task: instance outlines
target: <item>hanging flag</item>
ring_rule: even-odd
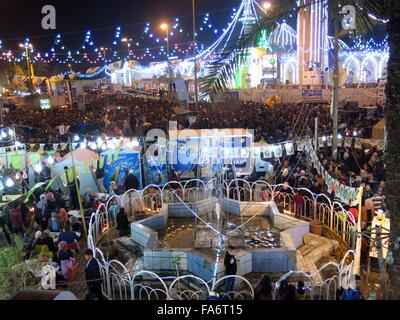
[[[356,137],[355,142],[354,148],[359,149],[363,148],[362,147],[362,140],[358,138],[357,139]]]
[[[56,150],[58,149],[59,144],[53,144],[53,149]]]
[[[12,167],[16,170],[21,170],[22,166],[22,156],[17,154],[18,155],[12,155],[11,159]]]
[[[45,184],[45,182],[40,182],[36,184],[30,189],[30,190],[27,194],[26,198],[25,199],[24,203],[27,203],[28,202],[30,197],[32,196],[35,191],[36,190]]]
[[[32,165],[37,164],[39,161],[40,163],[40,155],[37,153],[32,153],[29,155],[30,159]]]
[[[116,161],[117,161],[119,156],[120,151],[121,150],[117,148],[114,152],[113,156],[113,160]]]
[[[286,155],[292,155],[294,154],[294,150],[293,143],[286,143],[285,145]]]
[[[46,186],[45,191],[48,191],[54,183],[56,181],[57,177],[52,177],[54,178],[51,178],[47,185],[47,188]]]
[[[107,155],[106,159],[106,163],[109,165],[111,165],[113,160],[112,161],[112,156],[111,152]]]
[[[118,61],[108,65],[108,68],[110,72],[114,72],[120,70],[122,67],[122,61]]]
[[[64,143],[63,145],[62,143],[61,150],[64,151],[65,150],[68,145],[69,144]]]
[[[276,145],[274,146],[270,146],[271,149],[272,147],[272,152],[274,153],[274,157],[282,157],[282,146],[280,145]]]
[[[93,171],[96,172],[97,170],[98,165],[98,161],[97,160],[93,160]]]
[[[73,143],[72,145],[72,149],[75,150],[77,148],[78,144],[79,143]]]
[[[64,187],[66,187],[68,183],[67,176],[68,175],[64,172],[63,172],[60,177],[62,183]]]
[[[102,169],[104,165],[104,159],[105,161],[104,156],[105,155],[101,155],[100,157],[99,164],[99,168]]]
[[[138,63],[137,61],[133,60],[129,60],[128,64],[130,69],[133,70],[136,66]]]
[[[84,164],[85,172],[85,174],[89,174],[90,170],[90,165],[88,161],[87,160]]]
[[[77,178],[79,178],[79,177],[81,173],[81,166],[79,165],[75,165],[75,173]]]
[[[297,151],[303,151],[305,147],[304,141],[297,141],[296,143],[297,147]]]
[[[67,172],[68,180],[69,182],[73,182],[74,180],[74,169],[72,168],[68,168]]]

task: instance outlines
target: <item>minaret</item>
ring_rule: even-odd
[[[321,77],[324,69],[328,64],[328,42],[327,38],[328,32],[328,14],[327,1],[301,0],[297,0],[297,6],[306,6],[299,10],[297,22],[297,41],[299,76],[300,85],[320,85],[322,81]]]
[[[256,12],[254,12],[253,0],[243,0],[243,14],[241,18],[239,19],[241,23],[242,21],[243,26],[243,30],[244,34],[248,34],[251,28],[252,24],[253,24],[257,21],[258,17],[256,16]]]

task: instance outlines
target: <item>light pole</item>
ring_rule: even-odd
[[[167,46],[166,50],[167,54],[167,65],[169,77],[170,86],[171,85],[172,77],[172,72],[169,59],[169,25],[166,23],[162,23],[160,26],[161,29],[165,31],[166,31],[166,36]]]
[[[130,42],[132,42],[132,39],[124,38],[120,41],[128,43],[127,44],[127,61],[129,61],[130,46],[131,46]]]
[[[196,19],[195,12],[196,14],[195,7],[195,0],[192,0],[192,4],[193,32],[193,49],[194,67],[194,71],[195,99],[195,106],[197,111],[198,101],[198,88],[197,69],[197,52],[196,43],[197,45],[196,36]]]
[[[102,51],[104,63],[106,64],[107,63],[106,54],[106,50],[108,50],[108,48],[101,47],[100,50]]]
[[[33,84],[31,72],[29,58],[29,53],[28,49],[32,49],[33,48],[32,43],[31,45],[28,41],[30,40],[27,40],[24,44],[20,43],[18,47],[25,48],[25,52],[27,67],[29,79],[29,88],[32,95],[33,92]]]

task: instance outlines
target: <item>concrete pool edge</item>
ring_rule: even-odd
[[[237,275],[242,276],[252,272],[260,272],[264,273],[273,272],[280,272],[284,273],[296,269],[296,250],[302,244],[304,234],[309,233],[309,223],[280,213],[275,204],[272,202],[245,203],[230,199],[223,199],[222,207],[230,214],[236,214],[245,208],[251,206],[260,210],[265,209],[263,215],[268,215],[275,227],[280,230],[281,240],[283,243],[283,248],[262,248],[242,249],[238,250],[238,270]],[[179,257],[179,271],[193,274],[201,278],[206,281],[210,281],[213,277],[215,265],[217,268],[217,279],[224,276],[224,268],[223,261],[216,262],[210,257],[193,248],[165,249],[158,249],[158,231],[166,227],[170,211],[169,207],[177,204],[170,204],[162,207],[160,213],[150,217],[131,224],[131,240],[141,247],[143,251],[144,269],[156,272],[169,272],[177,270],[177,257]],[[214,199],[212,199],[213,204],[207,204],[207,206],[214,204]],[[251,214],[242,216],[251,216]]]

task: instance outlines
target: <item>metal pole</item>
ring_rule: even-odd
[[[76,189],[79,205],[81,214],[84,231],[84,237],[87,238],[87,231],[85,217],[83,209],[82,201],[80,193],[80,189],[78,184],[73,155],[73,147],[70,138],[67,139],[69,139],[69,143],[71,155],[72,165],[73,169],[74,181]],[[68,177],[67,175],[67,179],[68,181]]]
[[[332,99],[332,113],[333,123],[332,128],[333,126],[332,149],[332,155],[334,159],[337,159],[338,137],[338,118],[339,96],[339,14],[334,14],[334,75]],[[333,5],[335,9],[337,7],[337,1],[335,1]]]
[[[4,102],[2,99],[3,98],[0,98],[0,123],[1,127],[4,127],[3,110]]]
[[[169,58],[169,54],[170,50],[169,45],[169,28],[168,26],[166,30],[167,34],[167,64],[168,68],[169,82],[169,90],[170,88],[172,92],[171,80],[172,82],[172,72],[170,63]]]
[[[357,197],[358,207],[358,217],[356,235],[356,245],[355,249],[354,268],[354,272],[355,274],[360,276],[361,262],[362,239],[361,220],[362,214],[361,216],[362,204],[362,197],[364,188],[361,186],[358,193]]]
[[[29,59],[28,46],[25,45],[25,49],[26,57],[27,67],[29,79],[30,91],[32,95],[33,92],[33,84],[32,79],[30,66]]]
[[[314,137],[314,142],[315,140],[314,144],[317,151],[318,149],[318,122],[318,118],[316,115],[315,119],[315,123],[314,126],[315,124]]]
[[[193,52],[194,64],[194,68],[195,96],[195,106],[197,111],[198,103],[198,87],[197,66],[197,53],[196,42],[197,44],[196,37],[196,27],[195,4],[195,0],[192,0],[192,5],[193,25]]]
[[[376,245],[378,260],[379,271],[381,286],[381,295],[383,300],[386,300],[386,288],[385,271],[385,267],[382,248],[381,231],[381,227],[380,225],[376,225]]]

